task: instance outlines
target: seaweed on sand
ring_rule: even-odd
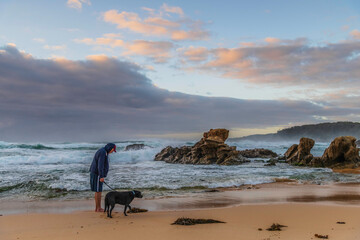
[[[128,210],[127,213],[135,213],[146,212],[149,210],[145,209],[137,208],[133,207],[133,208],[130,209],[132,210]]]
[[[282,231],[282,229],[280,228],[286,227],[287,227],[287,226],[275,223],[273,223],[270,228],[267,228],[268,231]]]
[[[313,235],[318,238],[324,239],[328,239],[328,235],[324,235],[317,234]]]
[[[183,218],[179,218],[173,223],[170,225],[190,225],[201,224],[218,223],[226,223],[224,222],[212,219],[197,219],[187,218],[181,217]]]

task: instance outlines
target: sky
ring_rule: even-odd
[[[232,137],[273,132],[286,127],[311,123],[360,120],[359,102],[360,98],[360,1],[319,0],[315,1],[264,0],[244,1],[135,1],[55,0],[12,1],[2,0],[0,4],[0,141],[96,141],[153,138],[195,138],[212,128],[228,128]]]

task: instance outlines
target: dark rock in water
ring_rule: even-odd
[[[219,190],[215,189],[209,189],[204,191],[205,192],[210,192],[208,193],[217,192],[221,192]]]
[[[356,139],[350,136],[341,136],[343,137],[338,137],[333,140],[328,148],[324,152],[322,157],[322,161],[325,167],[339,167],[353,165],[357,167],[356,163],[357,164],[360,160],[359,155],[359,149],[357,148],[355,143]]]
[[[276,166],[277,160],[275,159],[271,159],[267,162],[268,163],[263,166]]]
[[[67,192],[67,189],[65,188],[54,188],[54,191],[57,193]]]
[[[272,224],[270,228],[267,228],[268,231],[282,231],[281,227],[282,228],[285,227],[287,227],[287,226],[275,223],[273,224]]]
[[[148,147],[147,145],[143,144],[132,144],[130,145],[129,145],[125,147],[125,151],[136,150],[140,150],[146,148],[144,147]]]
[[[210,219],[201,219],[183,218],[179,218],[171,225],[191,225],[200,224],[217,223],[226,223],[221,221]]]
[[[293,165],[307,166],[313,158],[313,156],[310,152],[315,143],[315,141],[309,138],[301,138],[300,141],[299,145],[295,144],[290,147],[286,152],[284,155],[286,159],[286,163],[287,162]]]
[[[159,153],[155,157],[155,161],[164,161],[168,163],[195,164],[209,164],[230,165],[234,165],[241,164],[245,162],[250,162],[246,158],[242,157],[236,149],[236,147],[231,147],[224,143],[228,135],[229,130],[223,129],[212,129],[208,132],[204,133],[204,137],[198,142],[193,146],[185,146],[178,148],[179,147],[174,148],[170,146],[166,147]]]
[[[278,155],[274,152],[270,150],[262,148],[258,149],[258,148],[254,149],[248,149],[240,151],[240,154],[245,157],[248,158],[268,158],[277,157]]]
[[[265,163],[265,161],[263,160],[254,160],[254,162],[261,163]]]

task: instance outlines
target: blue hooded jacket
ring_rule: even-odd
[[[108,155],[111,150],[115,147],[115,144],[111,143],[108,143],[105,147],[101,148],[96,152],[89,170],[90,172],[99,175],[101,179],[102,178],[106,177],[109,169]]]

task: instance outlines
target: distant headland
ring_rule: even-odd
[[[353,136],[358,139],[360,138],[360,123],[356,122],[329,122],[325,123],[313,124],[306,125],[296,126],[280,130],[276,133],[268,134],[261,134],[251,135],[243,137],[237,138],[232,138],[229,140],[241,140],[264,141],[297,141],[301,138],[304,137],[313,139],[318,142],[331,142],[335,138],[341,136]]]

